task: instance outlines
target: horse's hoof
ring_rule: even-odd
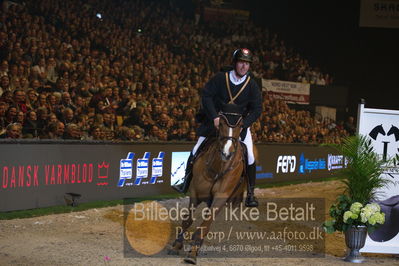
[[[173,248],[169,248],[171,249],[168,249],[167,254],[170,255],[179,255],[179,250]]]
[[[173,244],[174,245],[169,246],[167,253],[169,255],[179,255],[179,251],[181,250],[183,246],[182,242],[176,240]]]
[[[196,257],[195,257],[188,255],[185,259],[184,257],[184,262],[191,264],[194,264],[195,266],[196,262]]]

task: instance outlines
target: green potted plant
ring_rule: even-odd
[[[344,139],[342,144],[334,146],[340,154],[344,156],[346,166],[336,173],[340,177],[344,187],[344,193],[339,195],[336,202],[330,208],[329,213],[332,219],[324,222],[323,226],[326,233],[332,233],[336,231],[344,232],[346,244],[350,251],[345,259],[347,261],[360,263],[364,260],[361,256],[359,250],[364,246],[367,233],[374,230],[385,221],[385,214],[381,212],[380,206],[376,203],[372,203],[377,197],[378,190],[388,185],[391,181],[381,176],[382,173],[397,163],[398,155],[394,158],[385,160],[375,152],[370,139],[361,135],[348,137]]]

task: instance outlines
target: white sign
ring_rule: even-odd
[[[182,184],[184,180],[186,168],[187,161],[189,157],[190,153],[190,151],[185,151],[187,152],[172,152],[171,173],[171,186],[174,186]]]
[[[375,151],[382,156],[388,158],[393,157],[399,153],[399,111],[393,110],[379,109],[365,108],[364,104],[360,104],[358,114],[358,134],[368,136],[372,141]],[[360,252],[380,253],[399,254],[399,232],[388,240],[383,242],[374,241],[368,234],[365,246]],[[399,195],[399,175],[397,171],[391,170],[383,174],[385,178],[392,180],[393,183],[379,191],[381,193],[379,199],[381,201],[395,197]],[[392,222],[392,220],[386,220],[386,224]],[[393,227],[399,228],[399,224]]]
[[[393,28],[399,28],[399,0],[361,0],[359,23],[360,27],[370,27]]]
[[[291,82],[276,80],[270,80],[262,79],[262,90],[267,91],[271,98],[277,100],[283,100],[288,103],[301,104],[309,104],[310,98],[310,84],[301,83],[295,82]]]

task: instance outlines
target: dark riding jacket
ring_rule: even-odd
[[[211,78],[205,86],[202,92],[202,104],[200,112],[197,116],[199,121],[201,124],[197,131],[197,135],[208,137],[216,134],[213,120],[218,116],[219,111],[221,111],[222,105],[230,102],[230,98],[226,82],[226,72],[220,72]],[[234,103],[240,106],[242,111],[241,113],[243,117],[243,128],[241,136],[241,139],[244,139],[246,134],[246,129],[259,118],[262,112],[262,96],[259,87],[255,81],[251,78],[244,89],[234,101]],[[234,85],[229,78],[229,81],[232,97],[236,95],[244,85],[249,77],[249,73],[245,81],[238,85]]]

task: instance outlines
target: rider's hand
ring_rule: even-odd
[[[219,124],[220,118],[218,117],[217,116],[214,120],[214,125],[216,129],[219,129]]]

